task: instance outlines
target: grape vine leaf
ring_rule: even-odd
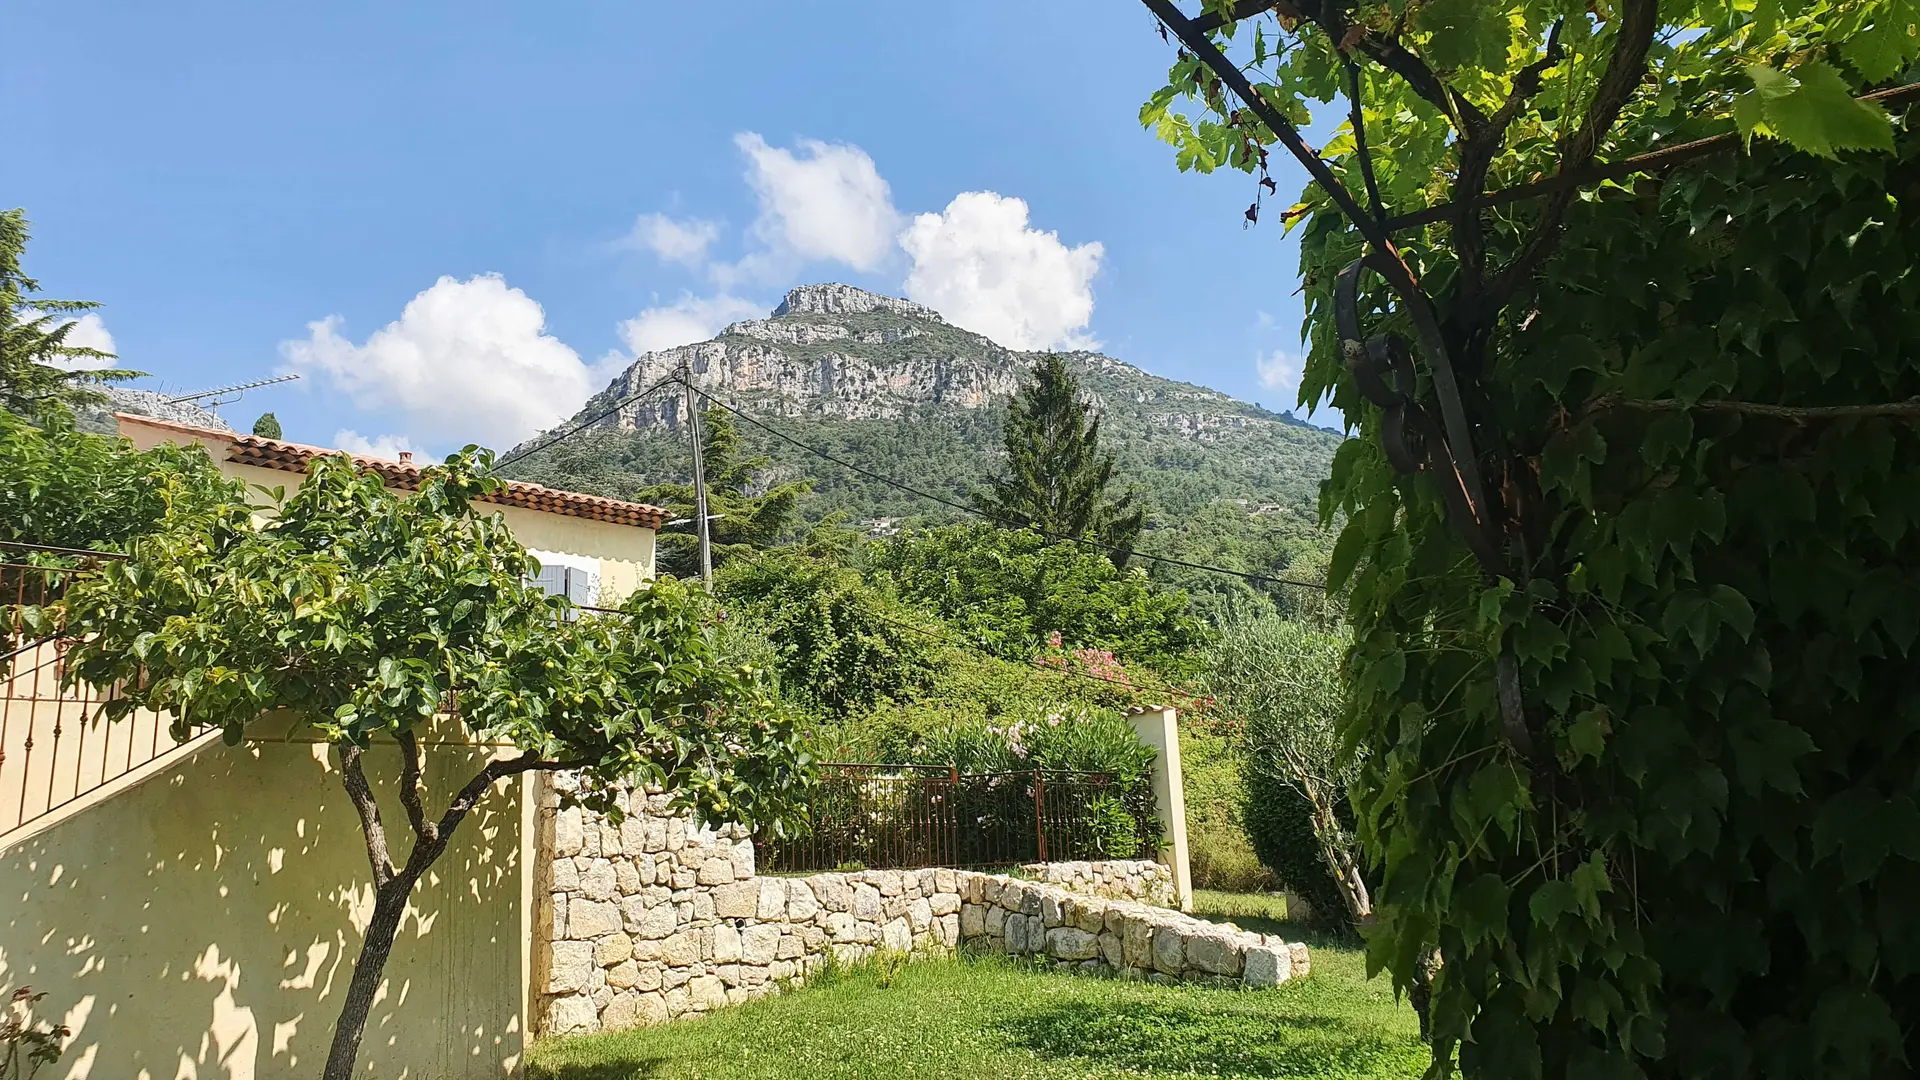
[[[1746,72],[1755,89],[1758,107],[1743,103],[1734,112],[1744,134],[1770,134],[1801,150],[1827,158],[1837,158],[1837,151],[1851,149],[1892,151],[1893,135],[1886,113],[1876,105],[1856,100],[1838,70],[1817,58],[1802,64],[1789,73],[1758,63],[1747,66]]]

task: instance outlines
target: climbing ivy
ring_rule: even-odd
[[[1410,989],[1430,978],[1435,1072],[1488,1077],[1902,1076],[1920,1051],[1920,699],[1913,650],[1920,622],[1920,272],[1920,146],[1903,89],[1865,102],[1862,93],[1914,80],[1920,12],[1911,2],[1205,3],[1205,25],[1149,0],[1181,49],[1167,85],[1141,113],[1190,168],[1241,167],[1267,180],[1267,148],[1307,120],[1348,120],[1319,152],[1327,168],[1285,219],[1300,230],[1309,351],[1302,401],[1331,397],[1363,437],[1343,444],[1323,493],[1323,515],[1345,518],[1328,584],[1350,586],[1352,700],[1344,735],[1367,753],[1352,792],[1362,845],[1381,873],[1368,957]],[[1554,186],[1478,211],[1469,198],[1715,135],[1736,143],[1719,152]],[[1364,345],[1339,329],[1338,277],[1365,253],[1381,276],[1359,278],[1349,320],[1418,343],[1382,386]],[[1452,406],[1461,425],[1402,423],[1409,409],[1439,418]],[[1381,220],[1434,207],[1412,224]]]

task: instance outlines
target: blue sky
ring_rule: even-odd
[[[928,301],[951,319],[1018,347],[1087,342],[1140,367],[1285,409],[1294,403],[1299,315],[1293,242],[1275,226],[1241,227],[1254,182],[1243,174],[1185,175],[1135,117],[1171,59],[1145,10],[1126,3],[822,4],[95,3],[0,0],[14,48],[0,71],[12,151],[0,158],[0,204],[25,206],[35,228],[26,268],[55,296],[92,298],[123,362],[183,391],[298,369],[303,381],[254,393],[223,411],[239,427],[272,408],[293,440],[446,451],[470,439],[504,446],[572,412],[634,348],[673,343],[771,307],[790,285],[831,279]],[[1299,189],[1298,173],[1278,175],[1283,198]]]

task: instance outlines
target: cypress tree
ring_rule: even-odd
[[[974,493],[976,507],[1005,526],[1029,526],[1051,539],[1083,539],[1108,546],[1116,564],[1123,565],[1144,523],[1144,509],[1134,505],[1134,493],[1108,494],[1115,458],[1099,450],[1100,419],[1082,397],[1079,384],[1060,356],[1050,353],[1037,362],[1031,377],[1010,402],[1004,429],[1008,459],[1005,474],[988,477],[985,488]]]
[[[273,439],[279,439],[284,438],[282,428],[275,414],[270,411],[261,415],[252,426],[252,435]]]

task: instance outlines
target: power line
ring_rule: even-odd
[[[525,458],[545,450],[618,412],[627,406],[670,384],[681,381],[675,373],[645,389],[621,398],[613,406],[584,420],[565,431],[550,437],[536,446],[523,450],[513,452],[495,463],[496,471]]]
[[[1200,571],[1228,575],[1259,584],[1295,586],[1325,591],[1322,584],[1273,577],[1196,563],[1184,560],[1106,544],[1083,538],[1051,533],[1028,524],[999,517],[976,508],[922,490],[874,472],[835,455],[807,444],[767,424],[707,391],[689,388],[690,392],[698,394],[748,423],[795,447],[861,475],[921,498],[1011,528],[1028,528],[1049,540],[1076,543],[1114,554],[1139,558]]]

